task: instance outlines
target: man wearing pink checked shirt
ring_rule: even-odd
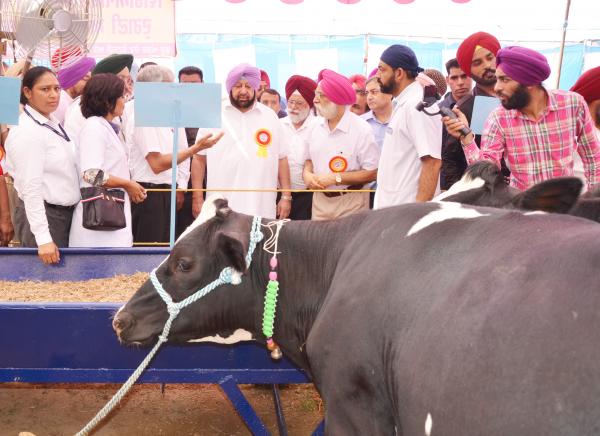
[[[449,134],[460,139],[468,164],[483,159],[492,160],[499,165],[503,154],[511,171],[510,185],[522,191],[541,181],[562,176],[572,176],[575,151],[579,154],[583,163],[585,178],[590,189],[600,183],[600,143],[596,137],[594,124],[584,99],[578,94],[566,91],[545,89],[541,84],[550,74],[550,68],[546,59],[542,54],[528,48],[512,46],[500,50],[497,54],[497,63],[495,92],[501,100],[502,106],[493,111],[487,119],[482,138],[481,151],[475,144],[473,134],[464,135],[459,132],[461,128],[468,126],[466,118],[458,109],[453,109],[459,118],[454,120],[447,117],[443,119]]]

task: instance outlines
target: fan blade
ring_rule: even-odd
[[[19,44],[24,50],[28,52],[36,48],[37,44],[38,44],[52,32],[52,20],[41,18],[28,16],[24,16],[19,20],[16,31],[16,38]]]

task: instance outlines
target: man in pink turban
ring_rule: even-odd
[[[461,127],[468,127],[466,119],[459,109],[454,109],[459,119],[444,119],[449,134],[461,139],[463,150],[469,164],[481,159],[491,160],[499,165],[503,155],[511,169],[510,185],[520,190],[525,190],[542,181],[561,176],[574,176],[574,156],[576,151],[582,159],[588,189],[600,184],[600,144],[597,139],[594,125],[585,101],[579,94],[567,91],[546,89],[541,83],[550,76],[550,68],[546,59],[542,54],[525,47],[512,46],[499,50],[497,54],[496,82],[495,91],[502,104],[488,116],[482,137],[481,150],[475,144],[472,133],[465,135],[459,132]]]
[[[260,69],[248,64],[240,64],[232,69],[227,76],[225,85],[229,96],[229,104],[225,104],[221,112],[222,127],[225,133],[216,146],[195,155],[197,177],[192,178],[192,188],[202,188],[205,172],[207,168],[207,189],[225,188],[229,191],[217,193],[228,199],[230,207],[238,212],[270,218],[288,218],[291,209],[290,176],[288,161],[289,146],[278,117],[273,110],[263,104],[257,103],[256,94],[260,84]],[[192,213],[197,217],[203,202],[202,198],[193,197]],[[197,141],[208,134],[219,134],[216,129],[198,129]],[[284,190],[277,204],[275,190],[279,187]],[[256,189],[256,192],[240,192],[239,189]]]
[[[60,96],[59,104],[56,110],[53,114],[59,121],[62,125],[64,122],[65,114],[68,107],[75,99],[83,93],[83,89],[91,76],[91,72],[96,64],[95,58],[85,57],[75,63],[58,71],[57,75],[59,83],[62,89]]]
[[[366,79],[364,75],[360,74],[354,74],[349,77],[350,82],[352,86],[355,91],[356,97],[356,102],[352,105],[350,110],[358,115],[362,115],[368,111],[366,91]]]
[[[306,161],[304,167],[304,181],[309,189],[327,190],[336,190],[340,192],[315,192],[313,196],[312,211],[312,219],[318,220],[339,218],[369,208],[369,197],[368,192],[351,193],[347,191],[363,189],[365,184],[373,181],[376,176],[379,157],[379,151],[371,129],[367,122],[351,111],[350,106],[356,102],[356,93],[348,78],[331,70],[325,69],[320,72],[314,100],[315,108],[321,117],[308,136]]]

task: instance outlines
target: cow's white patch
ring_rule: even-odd
[[[233,332],[233,334],[225,338],[218,335],[196,339],[190,340],[187,342],[209,342],[223,344],[232,344],[240,342],[248,341],[252,341],[252,335],[249,331],[242,329],[238,329]]]
[[[459,181],[455,183],[446,191],[440,194],[431,200],[433,202],[439,202],[448,197],[453,195],[473,189],[477,189],[485,185],[485,181],[479,177],[472,179],[464,175]]]
[[[216,210],[215,201],[219,199],[224,199],[224,197],[220,195],[213,194],[208,197],[203,204],[201,211],[197,218],[194,221],[179,237],[176,242],[182,239],[196,228],[207,221],[212,218],[216,215]]]
[[[432,417],[430,413],[428,413],[425,423],[425,435],[427,436],[431,436],[431,434],[433,423]]]
[[[436,223],[451,219],[471,219],[483,216],[487,216],[490,214],[483,214],[474,209],[464,207],[462,204],[454,202],[439,202],[440,209],[431,212],[420,219],[414,224],[408,232],[406,236],[410,236],[431,225]]]
[[[544,211],[530,211],[532,212],[527,212],[523,214],[525,215],[544,215],[548,213]]]

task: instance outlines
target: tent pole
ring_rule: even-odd
[[[562,66],[564,51],[565,45],[566,33],[568,25],[569,12],[570,10],[571,0],[567,0],[564,23],[563,24],[563,30],[561,43],[559,55],[559,62],[557,76],[556,88],[558,89],[560,85],[560,81]]]

